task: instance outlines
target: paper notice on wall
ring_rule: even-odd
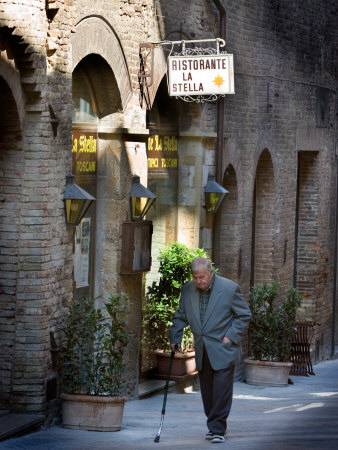
[[[81,285],[84,286],[88,286],[89,265],[89,255],[87,254],[83,254],[81,257]]]
[[[84,218],[81,222],[76,228],[74,250],[74,280],[76,284],[76,287],[81,287],[88,286],[89,282],[89,254],[90,238],[90,234],[91,218]]]

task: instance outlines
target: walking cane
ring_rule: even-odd
[[[175,353],[175,351],[171,351],[171,354],[169,364],[166,381],[165,388],[163,403],[162,409],[161,416],[160,426],[157,434],[154,440],[157,444],[160,440],[160,435],[162,430],[164,419],[166,404],[168,389],[171,371],[173,361]],[[175,349],[177,349],[179,345],[175,344]]]

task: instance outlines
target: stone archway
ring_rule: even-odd
[[[157,69],[153,71],[153,80],[152,85],[148,88],[149,100],[150,106],[153,106],[159,87],[167,71],[167,59],[164,52],[161,47],[154,50],[154,60],[153,67]]]
[[[73,70],[86,56],[97,53],[97,49],[100,49],[100,55],[104,58],[111,68],[115,77],[121,97],[122,107],[125,108],[132,94],[132,88],[127,63],[120,43],[112,28],[103,19],[96,17],[88,17],[83,19],[77,24],[75,33],[72,39]]]

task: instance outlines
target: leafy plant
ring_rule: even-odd
[[[117,396],[121,387],[121,376],[124,369],[122,361],[124,351],[129,341],[129,334],[126,328],[128,297],[124,294],[110,294],[103,310],[94,308],[93,303],[90,299],[86,298],[79,300],[75,300],[70,304],[65,333],[65,344],[61,351],[61,357],[63,364],[63,383],[65,391],[73,394],[104,395]],[[104,314],[105,310],[109,315]]]
[[[296,312],[302,301],[302,297],[298,295],[297,289],[291,286],[288,291],[286,297],[276,304],[280,293],[280,286],[278,282],[275,282],[271,285],[263,284],[254,287],[251,292],[250,303],[252,318],[249,328],[249,341],[252,354],[255,360],[284,361],[288,361],[290,356],[292,338],[295,332]]]
[[[145,296],[143,308],[143,346],[149,350],[169,349],[169,344],[168,335],[173,315],[178,308],[181,286],[191,280],[190,262],[197,257],[208,257],[206,253],[203,249],[192,249],[183,244],[177,242],[173,242],[163,249],[160,253],[159,259],[160,263],[159,271],[161,275],[159,282],[155,282],[149,287]],[[186,327],[184,331],[181,346],[181,350],[185,352],[193,348],[193,337],[190,327]]]

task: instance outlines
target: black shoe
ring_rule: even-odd
[[[209,431],[208,431],[205,436],[205,439],[210,440],[213,438],[214,434],[213,432]]]

